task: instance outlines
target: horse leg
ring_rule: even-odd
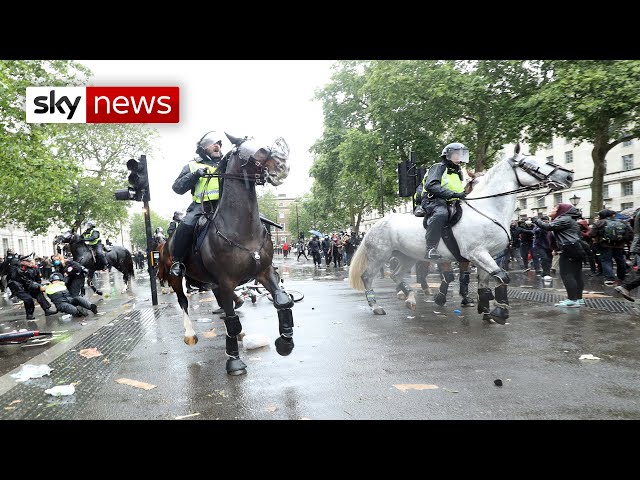
[[[429,286],[427,282],[427,277],[429,269],[429,262],[423,261],[417,261],[416,264],[416,279],[420,284],[424,295],[427,296],[431,294]]]
[[[225,351],[228,358],[226,365],[227,374],[234,376],[245,374],[247,366],[240,358],[238,343],[238,336],[242,330],[242,326],[238,316],[235,312],[234,307],[234,287],[226,283],[221,282],[219,285],[217,298],[225,312],[226,316],[222,317],[225,325],[226,337]]]
[[[460,284],[459,291],[461,298],[462,296],[461,305],[463,307],[469,307],[474,306],[475,303],[473,299],[469,298],[468,293],[469,286],[470,280],[470,271],[469,273],[470,262],[460,262],[460,272],[459,276]]]
[[[95,272],[92,270],[90,270],[87,279],[87,283],[97,295],[103,295],[102,291],[97,289],[93,283],[94,275]]]
[[[439,288],[439,292],[434,295],[434,302],[439,306],[444,306],[446,303],[446,296],[448,292],[449,284],[454,280],[455,276],[452,270],[451,262],[439,262],[441,269],[441,283]]]
[[[182,277],[169,277],[168,282],[169,284],[177,295],[179,304],[183,312],[183,323],[185,331],[184,338],[184,342],[188,345],[194,345],[199,341],[193,327],[191,320],[188,314],[188,300],[183,290],[182,281]]]
[[[416,310],[416,306],[415,293],[412,288],[403,281],[404,276],[410,271],[413,261],[412,259],[404,258],[398,258],[399,261],[397,266],[390,277],[396,284],[397,296],[401,299],[406,299],[405,304],[406,307],[414,311]]]
[[[477,295],[478,301],[477,310],[479,314],[483,314],[483,320],[491,322],[493,318],[489,315],[490,309],[490,300],[494,299],[493,293],[489,287],[490,283],[490,277],[488,273],[478,267],[478,284]]]
[[[492,320],[499,324],[504,325],[509,316],[509,306],[507,296],[507,285],[510,279],[506,271],[499,267],[495,261],[488,252],[482,252],[474,255],[473,261],[479,269],[489,272],[486,276],[484,288],[490,291],[488,283],[490,277],[494,277],[498,280],[499,284],[495,289],[495,297],[494,308],[489,314]],[[485,312],[480,312],[480,307],[478,305],[479,313],[487,313]]]
[[[279,331],[280,335],[275,342],[276,351],[282,356],[288,356],[294,348],[293,333],[294,322],[291,308],[294,304],[292,297],[287,294],[284,290],[280,288],[278,275],[272,265],[265,270],[259,273],[256,278],[272,295],[274,307],[277,309],[279,324]]]

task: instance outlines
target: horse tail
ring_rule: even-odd
[[[132,257],[131,252],[130,252],[126,249],[125,248],[125,252],[124,267],[126,272],[130,277],[131,278],[135,278],[135,271]]]
[[[365,286],[362,277],[362,275],[368,266],[367,247],[366,235],[358,247],[354,256],[350,261],[349,272],[350,288],[360,291],[365,291]]]

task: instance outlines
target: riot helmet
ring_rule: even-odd
[[[467,147],[461,143],[454,142],[447,145],[443,148],[441,156],[446,159],[455,163],[469,163],[469,151]],[[458,159],[458,162],[453,161]]]
[[[91,220],[87,220],[85,223],[86,228],[95,228],[96,226],[96,225],[95,221]]]
[[[49,278],[50,283],[51,282],[58,281],[64,281],[64,278],[62,274],[58,272],[54,272]]]
[[[197,142],[197,146],[196,153],[202,157],[211,159],[211,153],[219,152],[220,158],[222,155],[221,146],[222,148],[222,136],[218,132],[214,131],[209,131]],[[219,145],[217,149],[209,149],[210,146],[215,144]]]

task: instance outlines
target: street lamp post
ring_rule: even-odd
[[[380,192],[381,212],[381,217],[385,216],[384,215],[384,211],[383,192],[383,178],[382,173],[383,161],[381,157],[379,157],[377,161],[378,169],[379,167],[380,187]]]
[[[300,239],[300,233],[299,222],[298,209],[298,205],[297,200],[295,201],[296,217],[297,229],[298,235],[298,239]]]
[[[574,193],[573,197],[570,197],[569,199],[572,205],[577,208],[577,204],[578,206],[580,199],[581,201],[581,197],[579,197]],[[578,210],[581,216],[582,214],[581,209],[578,209]]]

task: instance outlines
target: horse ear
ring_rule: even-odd
[[[520,154],[521,147],[519,142],[518,142],[515,147],[514,151],[514,155],[515,154],[517,155],[519,152]]]
[[[225,132],[225,134],[229,140],[233,145],[238,146],[244,141],[244,139],[232,136]]]

